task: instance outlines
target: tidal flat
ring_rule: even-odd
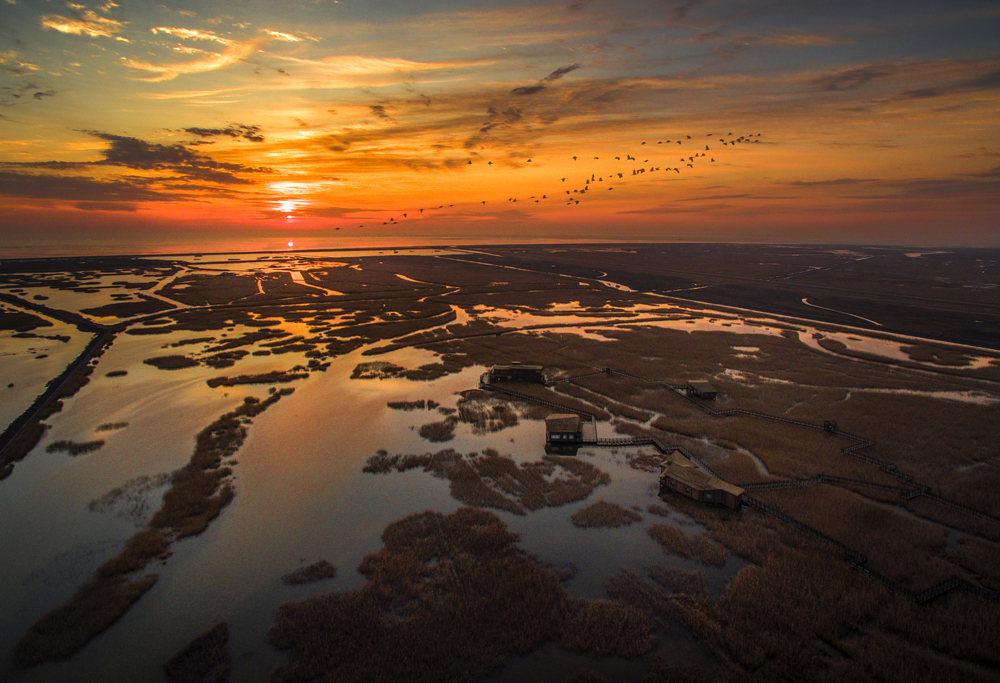
[[[603,251],[495,249],[244,256],[58,263],[0,275],[10,328],[11,382],[29,387],[7,421],[39,432],[38,443],[15,459],[0,459],[0,515],[20,522],[1,527],[0,678],[16,681],[165,681],[179,670],[178,657],[224,626],[202,668],[235,681],[306,680],[416,671],[422,661],[443,680],[771,680],[784,676],[904,679],[990,680],[998,658],[1000,513],[995,425],[1000,422],[1000,338],[959,341],[954,330],[932,338],[897,322],[865,328],[818,307],[755,313],[739,297],[726,304],[669,298],[619,264],[615,272],[593,268]],[[823,536],[811,534],[747,504],[736,511],[659,491],[660,454],[648,440],[685,449],[700,465]],[[574,455],[545,453],[545,416],[568,411],[590,413],[600,439],[646,438],[643,444],[585,445]],[[489,366],[515,362],[543,365],[547,384],[511,383],[506,394],[479,385]],[[89,312],[97,295],[122,304],[133,288],[165,304],[101,317]],[[75,360],[91,370],[88,381],[58,394],[49,382]],[[982,592],[955,589],[921,605],[910,596],[957,576]],[[385,669],[377,650],[349,644],[383,639],[407,660]],[[720,392],[712,401],[689,399],[678,388],[705,379]],[[866,555],[865,571],[888,579],[896,589],[850,566],[836,543]],[[506,603],[502,625],[476,621],[494,600]],[[18,338],[29,315],[43,321],[27,333],[70,339]],[[468,621],[485,630],[478,642],[459,632]],[[449,643],[462,653],[462,667],[444,661]],[[102,334],[112,339],[99,355],[87,344]],[[533,614],[537,594],[546,596],[544,615]],[[954,302],[982,317],[975,300]],[[466,593],[500,576],[492,590]],[[625,259],[653,257],[638,246]],[[518,617],[533,625],[517,635]],[[855,297],[857,315],[872,315]]]

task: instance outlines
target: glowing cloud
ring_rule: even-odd
[[[80,15],[71,18],[58,15],[44,15],[41,19],[42,28],[55,30],[62,33],[81,35],[86,35],[90,37],[113,37],[123,29],[126,22],[119,21],[101,16],[90,10],[85,10]]]

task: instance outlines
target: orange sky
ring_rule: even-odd
[[[1000,141],[998,137],[1000,7],[992,3],[814,3],[725,1],[639,2],[624,10],[615,3],[424,2],[410,4],[343,2],[108,2],[102,5],[6,0],[0,4],[0,248],[100,243],[121,247],[247,239],[257,245],[294,238],[300,244],[566,239],[638,239],[986,245],[1000,244]]]

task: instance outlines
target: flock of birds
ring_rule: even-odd
[[[604,185],[610,191],[614,190],[614,183],[625,182],[633,178],[656,172],[673,172],[680,174],[684,168],[694,169],[696,163],[706,162],[710,164],[715,162],[715,157],[709,154],[714,140],[702,142],[694,141],[690,135],[685,135],[683,139],[658,140],[655,145],[694,145],[700,147],[704,143],[704,150],[680,152],[687,155],[679,158],[679,166],[645,166],[651,162],[649,158],[644,159],[638,167],[629,162],[639,162],[638,158],[629,153],[613,157],[617,168],[599,175],[594,171],[583,178],[582,185],[568,189],[564,185],[556,192],[530,196],[526,201],[537,203],[558,199],[565,199],[565,205],[579,205],[582,196]],[[725,147],[760,142],[761,133],[735,136],[731,131],[727,136],[719,137],[717,141]],[[425,213],[425,207],[401,212],[402,220],[407,220],[413,214],[417,215]],[[648,151],[654,146],[644,141],[638,146],[647,148],[642,156],[653,156],[667,153],[659,150],[652,154]],[[455,204],[443,205],[427,208],[427,212],[449,208],[454,208]],[[400,225],[394,216],[385,221],[381,225]],[[512,204],[518,202],[518,197],[508,197],[506,201]],[[632,167],[617,171],[623,161]],[[574,162],[580,161],[579,155],[571,157]],[[705,138],[715,138],[714,134],[710,133]],[[487,166],[494,165],[493,161],[486,161]],[[564,183],[568,180],[564,176],[559,182]],[[593,161],[599,161],[600,157],[594,156]],[[486,205],[488,200],[481,200],[481,204]],[[528,158],[525,163],[532,163],[532,159]],[[470,159],[467,165],[472,165],[474,161]],[[656,163],[676,163],[660,161]],[[363,228],[364,224],[357,226]]]

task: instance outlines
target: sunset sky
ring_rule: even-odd
[[[300,245],[363,244],[365,240],[412,243],[446,240],[633,239],[983,245],[1000,244],[1000,3],[984,0],[886,2],[761,0],[571,0],[558,3],[495,1],[272,0],[74,3],[51,0],[0,0],[0,247],[97,243],[118,246],[249,239],[255,245],[293,238]]]

